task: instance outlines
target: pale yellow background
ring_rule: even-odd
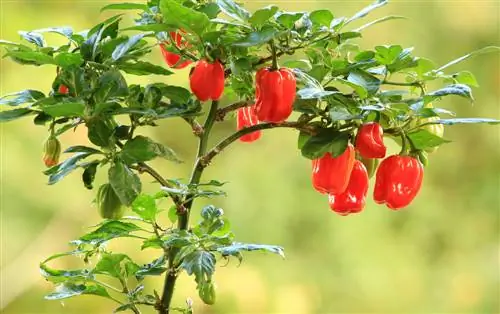
[[[181,306],[188,295],[194,298],[196,313],[499,313],[499,236],[500,146],[498,126],[449,126],[445,136],[453,141],[431,156],[421,193],[411,206],[399,212],[393,212],[369,200],[364,213],[356,216],[340,217],[330,212],[325,197],[315,192],[310,186],[310,162],[302,157],[296,147],[296,133],[289,130],[274,130],[265,133],[260,141],[253,144],[235,144],[216,160],[204,178],[231,182],[227,186],[228,197],[216,199],[215,203],[226,210],[239,241],[275,244],[285,246],[287,259],[261,254],[246,254],[242,265],[232,261],[227,267],[217,267],[218,301],[215,307],[204,307],[198,298],[191,279],[183,276],[176,291],[174,303]],[[38,274],[38,263],[50,254],[69,249],[67,242],[86,231],[86,227],[99,221],[96,209],[91,204],[95,191],[84,190],[79,173],[75,173],[56,186],[48,186],[42,173],[41,150],[46,130],[27,119],[1,125],[1,312],[7,314],[50,313],[110,313],[114,304],[107,300],[94,297],[83,297],[61,303],[42,300],[52,287]],[[369,16],[367,21],[386,15],[405,15],[408,21],[393,21],[367,29],[360,43],[364,49],[380,44],[396,43],[416,47],[415,54],[433,59],[440,64],[484,46],[500,44],[500,1],[460,1],[398,0]],[[29,30],[52,26],[73,25],[76,30],[89,28],[110,14],[99,15],[99,8],[110,1],[50,1],[0,0],[0,38],[18,41],[17,30]],[[476,100],[474,107],[461,98],[452,98],[435,105],[459,112],[459,116],[499,118],[499,54],[481,56],[449,70],[471,69],[476,75],[482,88],[474,89]],[[153,162],[168,177],[187,177],[196,142],[182,121],[161,121],[159,128],[146,130],[147,134],[175,149],[186,162],[179,167],[164,161]],[[55,74],[55,68],[22,66],[5,59],[0,62],[0,94],[31,88],[48,91]],[[298,11],[330,7],[336,16],[352,14],[371,1],[274,1],[285,9]],[[156,258],[160,252],[150,250],[136,252],[139,243],[123,241],[114,243],[109,249],[126,251],[143,263]],[[188,69],[170,77],[130,78],[129,82],[149,83],[157,80],[185,86]],[[81,129],[62,137],[63,146],[86,143],[85,132]],[[229,120],[215,127],[215,137],[220,138],[233,131],[236,122]],[[274,2],[270,1],[246,1],[251,10]],[[161,290],[162,281],[147,280],[148,288]],[[159,50],[150,55],[153,62],[162,62]],[[76,262],[53,264],[57,267],[77,267]],[[145,178],[147,191],[155,191],[157,186],[149,185],[149,178]],[[99,173],[98,182],[104,182],[105,174]],[[202,202],[196,202],[195,219]],[[49,40],[60,40],[50,34]]]

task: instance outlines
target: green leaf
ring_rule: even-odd
[[[93,245],[98,245],[108,241],[112,239],[123,237],[128,237],[132,232],[141,230],[141,228],[136,225],[132,223],[114,220],[107,220],[101,223],[97,229],[91,232],[84,235],[77,240],[71,243],[79,245],[83,243]]]
[[[146,264],[138,270],[135,274],[136,277],[140,280],[141,280],[146,276],[158,276],[163,274],[167,269],[168,268],[163,266],[166,264],[166,260],[165,255],[163,255],[158,258],[154,260],[150,263]]]
[[[233,18],[242,22],[246,22],[250,17],[250,13],[244,8],[233,1],[231,0],[217,0],[216,2],[223,13]]]
[[[180,162],[174,151],[167,147],[151,140],[150,138],[142,136],[137,136],[133,139],[128,141],[125,145],[120,153],[123,160],[126,164],[132,164],[151,160],[157,157],[161,157],[174,162]]]
[[[353,21],[364,17],[370,13],[372,11],[387,4],[389,0],[376,0],[375,2],[359,11],[352,17],[347,20],[344,25],[346,25]]]
[[[379,63],[384,65],[388,65],[392,64],[403,51],[403,48],[399,45],[392,45],[390,46],[376,46],[375,49],[377,53],[376,52],[375,58]]]
[[[23,31],[18,31],[19,35],[23,38],[29,42],[34,44],[38,46],[39,47],[44,47],[45,45],[45,41],[43,35],[40,34],[34,31],[29,32]]]
[[[359,115],[354,115],[347,110],[347,108],[338,106],[335,106],[330,109],[329,114],[332,121],[344,121],[363,118]]]
[[[480,87],[479,86],[475,77],[471,72],[467,71],[461,71],[461,72],[454,74],[453,77],[458,83],[476,87]]]
[[[335,81],[348,86],[352,88],[358,95],[361,99],[363,99],[367,98],[368,94],[368,92],[364,86],[360,85],[350,81],[339,78],[338,77]]]
[[[321,98],[340,92],[334,91],[326,91],[322,89],[314,87],[310,87],[308,88],[304,88],[298,91],[297,94],[298,95],[300,99],[321,99]]]
[[[305,14],[305,12],[283,12],[278,15],[276,19],[280,24],[289,29],[293,27],[295,23],[296,22],[302,18]]]
[[[97,285],[93,284],[76,284],[68,282],[57,286],[56,291],[44,297],[47,300],[59,300],[73,297],[83,295],[94,295],[109,298],[111,298],[106,289],[102,286]]]
[[[115,62],[116,61],[120,59],[126,55],[140,40],[146,36],[146,34],[138,34],[129,38],[127,41],[120,44],[116,47],[112,54],[112,58]]]
[[[500,47],[494,46],[490,46],[472,52],[454,60],[442,66],[438,69],[435,71],[439,72],[451,66],[459,63],[474,56],[494,52],[500,52]]]
[[[210,19],[218,18],[216,17],[220,14],[220,10],[219,6],[215,3],[208,3],[199,7],[198,11],[205,13],[208,17]]]
[[[321,158],[326,153],[331,153],[334,158],[340,155],[344,152],[348,145],[349,135],[338,131],[333,128],[328,128],[326,129],[322,129],[315,135],[310,137],[301,148],[301,152],[303,156],[309,159],[314,159]]]
[[[438,98],[445,96],[451,95],[455,95],[470,99],[473,102],[473,98],[471,89],[469,86],[462,84],[453,84],[443,88],[430,93],[424,96],[424,104],[427,104],[433,101]]]
[[[109,147],[113,144],[112,139],[114,128],[110,121],[105,120],[101,119],[93,119],[88,121],[86,125],[88,129],[88,137],[91,142],[96,145],[100,147]]]
[[[63,52],[63,53],[58,54],[54,59],[56,64],[61,67],[64,68],[68,68],[74,66],[80,66],[83,62],[84,61],[81,55],[76,53]]]
[[[0,105],[4,105],[15,106],[22,104],[28,103],[32,103],[45,97],[44,93],[41,92],[36,90],[24,90],[22,91],[5,95],[1,97],[0,98]]]
[[[149,195],[141,194],[135,200],[132,204],[132,210],[145,220],[150,222],[154,222],[158,211],[158,209],[156,205],[156,201],[154,197]]]
[[[125,311],[129,310],[133,311],[131,310],[136,306],[133,304],[128,303],[130,304],[124,304],[120,306],[113,310],[113,313],[116,313]]]
[[[312,11],[309,15],[309,17],[314,26],[322,26],[329,27],[331,23],[334,18],[333,14],[328,10],[322,9],[324,10],[320,10]]]
[[[163,96],[171,100],[180,104],[183,104],[188,103],[191,97],[191,92],[183,87],[158,83],[150,85],[155,86],[161,90]]]
[[[46,103],[48,104],[42,104],[39,106],[42,111],[48,114],[53,117],[82,117],[84,114],[85,104],[78,102],[60,102],[53,104]]]
[[[69,39],[73,36],[73,30],[71,27],[65,26],[61,26],[63,27],[52,27],[34,30],[33,32],[40,33],[55,33],[63,36]]]
[[[200,35],[204,34],[203,33],[210,23],[210,21],[205,13],[198,12],[190,8],[184,6],[178,3],[174,0],[160,0],[160,8],[163,15],[164,21],[167,24],[175,25],[179,28],[184,30],[189,33],[194,33]]]
[[[310,71],[312,68],[312,66],[309,60],[308,60],[302,59],[304,60],[288,60],[284,62],[283,61],[283,65],[289,68],[296,68],[302,70],[306,72]]]
[[[375,54],[375,52],[371,51],[361,51],[355,56],[354,60],[358,62],[367,61],[368,61],[374,58]]]
[[[93,162],[84,167],[85,169],[82,175],[82,180],[84,184],[85,187],[90,190],[93,189],[93,184],[97,170],[97,166],[99,165],[99,162]]]
[[[60,164],[50,168],[43,173],[49,176],[49,180],[47,184],[52,185],[58,182],[63,178],[79,167],[78,161],[82,160],[91,155],[90,153],[85,153],[77,153],[70,157]]]
[[[123,205],[130,206],[140,193],[142,188],[142,184],[140,179],[135,173],[124,164],[120,162],[116,162],[109,170],[108,175],[109,182],[116,194],[119,198]]]
[[[134,263],[127,255],[123,254],[114,254],[105,252],[101,255],[101,259],[99,261],[96,265],[93,272],[97,274],[102,274],[117,278],[127,278],[135,275],[135,271],[141,268]],[[131,274],[130,270],[134,270],[135,269]]]
[[[449,143],[450,141],[444,139],[424,129],[419,129],[419,130],[407,134],[407,136],[411,141],[413,147],[419,150],[424,150],[429,148],[436,147],[440,145],[445,143]]]
[[[215,265],[216,261],[215,257],[213,253],[202,250],[197,250],[184,257],[182,261],[181,267],[186,270],[187,274],[191,276],[191,275],[195,274],[196,282],[201,282],[206,281],[211,278],[212,275],[215,270]]]
[[[85,146],[81,146],[77,145],[79,146],[72,146],[66,149],[63,153],[80,153],[80,152],[92,154],[103,154],[103,152],[97,149],[90,147]]]
[[[242,251],[260,251],[269,252],[277,254],[283,258],[285,258],[283,247],[271,245],[251,244],[240,243],[235,242],[232,245],[218,248],[217,251],[223,256],[236,256]]]
[[[111,99],[127,96],[129,92],[127,83],[125,79],[121,73],[117,70],[111,70],[106,72],[100,77],[98,89],[95,95],[96,103],[103,103]]]
[[[353,31],[359,32],[369,27],[386,21],[398,19],[406,19],[406,17],[402,16],[398,16],[393,15],[389,16],[386,16],[375,20],[369,23],[365,24],[360,27],[357,28]]]
[[[259,27],[266,23],[269,19],[275,15],[278,10],[278,7],[274,5],[270,5],[265,7],[254,12],[250,18],[249,17],[249,21],[253,27]]]
[[[30,64],[42,65],[49,64],[56,64],[56,62],[53,57],[42,52],[32,51],[10,51],[5,55],[14,58],[18,61],[22,61],[27,62]]]
[[[101,10],[101,12],[108,10],[138,10],[147,11],[149,10],[148,6],[144,4],[134,3],[115,3],[104,6]]]
[[[359,70],[353,70],[355,71],[351,71],[347,79],[350,82],[356,85],[361,86],[367,91],[369,95],[373,95],[377,93],[380,87],[381,83],[379,79],[372,75],[366,72]]]
[[[276,37],[279,32],[275,28],[271,27],[265,27],[260,30],[249,33],[245,38],[232,44],[233,46],[240,47],[250,47],[257,46],[268,43],[272,39]]]
[[[178,218],[177,211],[177,207],[174,205],[170,207],[168,211],[168,217],[171,223],[174,224],[177,222]]]
[[[131,63],[133,62],[120,63],[116,66],[121,70],[129,74],[137,75],[141,76],[142,75],[153,75],[151,74],[160,75],[169,75],[173,74],[173,72],[161,66],[156,65],[149,62],[143,61],[138,61]]]
[[[493,125],[500,124],[500,120],[485,118],[454,118],[452,119],[442,119],[435,121],[437,123],[446,125],[465,124],[489,124]]]

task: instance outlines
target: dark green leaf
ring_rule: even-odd
[[[314,26],[322,26],[329,27],[334,17],[332,13],[328,10],[323,9],[321,10],[312,11],[309,15],[309,17]]]
[[[168,268],[163,266],[166,264],[166,259],[164,255],[163,255],[158,258],[154,260],[150,263],[145,265],[138,270],[135,274],[136,277],[140,280],[141,280],[146,276],[158,276],[164,273],[167,269]]]
[[[148,11],[148,6],[144,4],[134,3],[114,3],[104,6],[101,10],[101,12],[108,10],[139,10]]]
[[[142,188],[142,184],[140,178],[130,169],[124,164],[120,162],[116,162],[109,170],[108,177],[110,184],[123,205],[130,206],[136,198],[140,193]]]
[[[215,265],[216,261],[215,257],[213,253],[201,250],[197,250],[185,256],[182,262],[181,267],[186,270],[188,275],[195,275],[197,282],[205,281],[210,278],[215,270]]]
[[[78,153],[80,152],[92,154],[103,154],[103,152],[97,149],[91,147],[83,146],[71,146],[64,151],[64,153]]]
[[[50,121],[53,119],[52,116],[49,115],[43,112],[41,112],[37,114],[34,119],[34,124],[37,125],[44,125],[49,121]]]
[[[100,147],[110,147],[112,144],[112,136],[114,131],[114,127],[112,125],[110,121],[99,119],[93,119],[87,122],[88,133],[88,137],[91,142],[96,145]]]
[[[58,182],[63,178],[73,171],[79,167],[78,161],[84,159],[92,154],[89,153],[85,153],[77,153],[70,157],[60,164],[53,167],[43,172],[47,175],[49,175],[49,180],[47,184],[52,185]]]
[[[156,205],[156,201],[154,197],[149,195],[141,194],[136,198],[132,204],[132,210],[136,213],[142,218],[147,221],[154,222],[158,209]]]
[[[188,90],[182,87],[157,83],[150,85],[156,87],[160,89],[164,97],[170,99],[175,102],[182,104],[188,103],[191,97],[191,92]]]
[[[80,54],[74,53],[65,52],[57,55],[54,59],[56,64],[61,67],[64,68],[68,68],[72,66],[80,66],[83,62],[84,61],[81,55]]]
[[[168,160],[179,162],[179,160],[175,154],[171,149],[153,141],[150,138],[142,136],[137,136],[133,139],[128,141],[123,148],[120,154],[125,163],[129,164],[133,164],[138,162],[142,162],[151,160],[157,157],[162,157]]]
[[[338,78],[335,81],[348,86],[352,88],[358,95],[361,99],[363,99],[367,98],[368,94],[368,92],[364,86],[360,85],[350,81]]]
[[[133,304],[125,304],[123,305],[122,305],[113,310],[113,313],[116,313],[125,311],[129,310],[133,311],[131,310],[136,306]]]
[[[89,190],[93,188],[93,184],[97,170],[97,166],[99,165],[99,162],[94,162],[87,165],[82,175],[82,180],[84,184],[85,187]]]
[[[35,113],[35,111],[25,108],[19,108],[17,109],[4,111],[0,112],[0,122],[6,122],[14,120]]]
[[[113,52],[112,55],[113,60],[116,61],[120,59],[126,55],[134,46],[138,44],[138,43],[142,38],[146,36],[146,34],[138,34],[129,38],[128,41],[122,43],[117,46]]]
[[[376,94],[380,87],[381,83],[379,79],[372,75],[366,72],[360,70],[351,71],[347,79],[350,82],[356,85],[361,86],[371,95]]]
[[[347,108],[338,106],[335,106],[330,109],[329,114],[332,121],[337,121],[348,120],[359,119],[362,117],[359,115],[354,115],[347,110]]]
[[[81,117],[84,115],[85,105],[79,102],[58,102],[60,103],[48,104],[42,104],[38,107],[46,113],[53,117]]]
[[[376,53],[375,58],[379,63],[384,65],[388,65],[392,64],[403,51],[403,48],[399,45],[394,45],[390,46],[377,46],[375,47]]]
[[[9,94],[0,97],[0,105],[4,105],[15,106],[22,104],[28,103],[32,103],[45,97],[44,93],[41,92],[36,90],[26,90],[18,92]]]
[[[174,0],[160,0],[160,8],[163,15],[164,23],[174,25],[181,29],[185,30],[187,32],[202,35],[203,33],[210,23],[210,21],[205,13],[198,12],[190,8],[184,6],[180,4]]]
[[[150,75],[154,74],[159,75],[169,75],[173,74],[173,72],[161,66],[156,65],[145,61],[137,61],[133,63],[129,62],[117,64],[117,67],[121,70],[127,73],[135,75]]]
[[[127,83],[124,77],[119,71],[115,70],[111,70],[106,72],[100,77],[99,82],[99,88],[95,94],[95,98],[97,103],[103,103],[111,99],[119,97],[123,97],[127,96],[129,92]]]
[[[233,1],[231,0],[217,0],[216,2],[223,13],[233,18],[242,22],[246,22],[250,17],[250,15],[248,11],[244,8]]]
[[[44,53],[35,51],[10,51],[5,55],[11,57],[12,57],[16,59],[16,61],[22,61],[27,62],[30,64],[42,65],[47,64],[56,64],[56,63],[53,57]]]
[[[333,128],[321,129],[316,135],[310,137],[305,143],[302,147],[301,152],[303,156],[309,159],[315,159],[320,158],[326,153],[331,153],[333,157],[337,157],[343,153],[347,147],[349,138],[349,135],[346,133],[339,132]]]
[[[407,136],[411,141],[412,144],[415,149],[422,150],[438,146],[444,143],[449,143],[450,141],[444,139],[424,129],[419,129],[419,130],[407,134]]]
[[[97,229],[81,237],[77,241],[73,241],[74,244],[80,244],[82,243],[94,245],[103,243],[112,239],[122,237],[127,237],[132,232],[141,230],[141,228],[136,225],[132,223],[114,220],[107,220],[101,223]]]
[[[276,19],[277,19],[278,23],[289,29],[293,27],[295,23],[303,17],[305,13],[303,12],[283,12],[278,15]]]
[[[264,27],[263,29],[249,33],[246,37],[240,41],[233,43],[233,46],[240,47],[247,47],[258,46],[264,44],[265,44],[275,37],[278,33],[278,32],[275,28],[271,27]]]
[[[205,13],[208,17],[209,19],[213,19],[217,17],[219,15],[220,11],[220,10],[219,6],[215,3],[209,3],[202,5],[198,10],[201,12]]]
[[[266,23],[269,19],[275,15],[278,10],[278,7],[274,5],[270,5],[266,7],[265,7],[254,12],[250,18],[249,17],[249,22],[250,22],[252,26],[259,27]]]

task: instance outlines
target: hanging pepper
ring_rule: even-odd
[[[256,100],[255,109],[257,116],[260,121],[280,123],[284,121],[291,115],[296,94],[296,80],[291,70],[286,68],[282,68],[278,70],[274,70],[270,68],[263,68],[258,71],[256,75]]]
[[[408,206],[413,200],[419,191],[421,187],[424,172],[422,164],[416,158],[408,156],[393,155],[382,161],[378,169],[376,176],[376,181],[374,191],[374,199],[377,204],[385,204],[390,208],[396,210]]]
[[[46,167],[52,167],[58,164],[61,152],[61,145],[59,141],[55,136],[52,135],[45,141],[44,146],[44,153],[43,160]]]
[[[192,63],[189,59],[180,63],[178,62],[181,60],[181,56],[173,52],[167,50],[167,48],[170,43],[167,40],[159,45],[164,59],[170,68],[171,67],[177,69],[182,69],[186,67]],[[175,46],[180,49],[183,49],[189,46],[189,45],[183,38],[180,31],[176,32],[169,32],[170,36],[174,41]]]
[[[215,100],[213,101],[219,100],[223,92],[225,79],[224,72],[224,68],[221,63],[217,60],[213,63],[210,63],[206,60],[199,60],[190,75],[190,86],[192,91],[200,101]]]
[[[355,152],[354,148],[350,143],[344,152],[339,157],[332,157],[331,153],[326,153],[323,157],[313,160],[313,165],[312,182],[315,189],[321,193],[339,194],[344,192],[346,190],[354,164],[355,158]]]
[[[383,129],[379,123],[374,122],[370,122],[362,125],[359,129],[357,135],[355,144],[356,148],[361,156],[365,158],[384,158],[386,154],[386,148],[383,141]]]
[[[237,129],[238,131],[244,128],[252,126],[257,125],[259,122],[255,114],[253,106],[250,106],[241,108],[237,111]],[[258,140],[261,136],[261,131],[259,130],[254,132],[247,134],[239,138],[240,141],[245,142],[252,142]]]
[[[58,93],[63,94],[68,94],[69,92],[69,88],[63,84],[61,84],[58,89]]]
[[[107,183],[102,185],[99,189],[95,200],[99,210],[101,217],[107,219],[114,219],[114,220],[122,218],[125,211],[125,209],[116,193],[110,184]]]
[[[337,213],[344,216],[353,213],[358,213],[362,211],[365,205],[369,181],[367,170],[361,161],[356,160],[352,170],[347,188],[343,193],[337,194],[329,194],[329,205],[332,210]]]

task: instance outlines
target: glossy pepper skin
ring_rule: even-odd
[[[261,121],[279,123],[285,121],[291,114],[293,109],[293,105],[296,95],[296,80],[291,70],[284,68],[277,70],[273,70],[269,68],[263,68],[258,71],[256,75],[256,98],[255,111],[259,120]]]
[[[237,114],[237,129],[238,131],[245,128],[256,125],[259,123],[257,116],[255,114],[253,106],[249,106],[238,109]],[[240,141],[245,142],[252,142],[258,140],[261,136],[262,131],[258,130],[249,134],[247,134],[239,138]]]
[[[63,94],[68,94],[69,92],[69,88],[63,84],[61,84],[58,89],[58,93]]]
[[[192,91],[200,101],[215,100],[213,101],[219,100],[222,95],[224,88],[224,83],[225,79],[224,72],[224,68],[221,63],[217,60],[213,63],[211,63],[203,59],[198,61],[191,74],[190,75],[190,86]]]
[[[182,69],[186,67],[192,63],[189,59],[180,63],[178,62],[181,60],[181,56],[177,54],[166,49],[170,42],[164,42],[160,44],[160,48],[165,61],[169,67],[177,69]],[[170,32],[170,37],[174,39],[176,47],[181,49],[185,48],[189,45],[184,41],[180,31],[176,32]]]
[[[363,158],[384,158],[386,154],[386,147],[383,141],[383,129],[379,123],[374,122],[370,122],[362,125],[359,129],[356,139],[355,146],[359,153]]]
[[[355,160],[355,152],[354,148],[350,143],[344,152],[339,157],[332,157],[331,153],[326,153],[323,157],[313,160],[312,182],[315,189],[320,193],[339,194],[344,192],[347,188]]]
[[[369,181],[367,170],[361,161],[356,160],[353,167],[347,188],[343,193],[337,194],[329,194],[329,205],[332,210],[337,213],[344,216],[353,213],[358,213],[362,211],[365,205]]]
[[[43,159],[45,166],[49,168],[54,166],[58,164],[61,152],[61,145],[59,141],[56,137],[52,136],[51,136],[45,141],[44,146],[44,154]]]
[[[424,173],[423,166],[419,160],[410,156],[393,155],[382,161],[378,169],[376,176],[376,181],[374,191],[374,199],[377,204],[385,204],[390,208],[395,210],[403,208],[409,205],[413,200],[419,191],[421,187]]]

